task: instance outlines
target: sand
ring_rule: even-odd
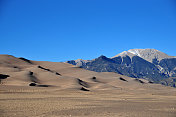
[[[176,90],[175,88],[163,86],[159,84],[152,84],[145,80],[141,83],[133,78],[128,77],[114,73],[99,73],[82,69],[66,63],[55,62],[35,61],[30,61],[31,63],[12,56],[6,55],[0,55],[0,74],[5,74],[11,76],[5,79],[1,79],[0,92],[0,116],[3,117],[71,117],[69,116],[78,117],[84,117],[82,116],[91,117],[160,117],[176,117]],[[30,86],[28,85],[33,82],[36,82],[36,86]],[[89,91],[80,90],[83,88]]]

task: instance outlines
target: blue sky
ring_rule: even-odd
[[[34,60],[57,61],[63,61],[75,59],[93,59],[101,55],[111,57],[123,51],[136,48],[154,48],[164,52],[170,55],[176,55],[176,0],[0,0],[0,40],[1,44],[0,49],[0,54],[9,54],[18,57],[23,57]]]

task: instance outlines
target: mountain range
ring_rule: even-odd
[[[134,78],[139,78],[148,80],[150,82],[155,83],[159,83],[167,86],[176,87],[176,57],[174,56],[170,56],[158,50],[154,49],[130,49],[130,50],[122,52],[122,53],[116,55],[116,56],[109,58],[103,55],[95,59],[91,60],[82,60],[82,59],[66,61],[66,62],[77,66],[88,70],[99,72],[114,72],[119,74],[128,76]]]

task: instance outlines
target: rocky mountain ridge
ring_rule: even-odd
[[[175,80],[174,80],[176,76],[176,59],[174,56],[170,56],[160,51],[153,49],[130,49],[132,50],[125,51],[115,56],[116,57],[109,58],[103,55],[91,61],[81,61],[81,66],[79,63],[79,66],[85,69],[98,72],[114,72],[135,78],[143,78],[155,83],[159,83],[175,87]],[[77,66],[78,62],[74,62],[74,60],[70,61],[66,62],[72,64]]]

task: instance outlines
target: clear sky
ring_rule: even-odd
[[[18,57],[23,57],[34,60],[57,61],[63,61],[75,59],[93,59],[101,55],[111,57],[123,51],[136,48],[154,48],[164,52],[170,55],[176,56],[176,0],[0,0],[0,54],[9,54]]]

